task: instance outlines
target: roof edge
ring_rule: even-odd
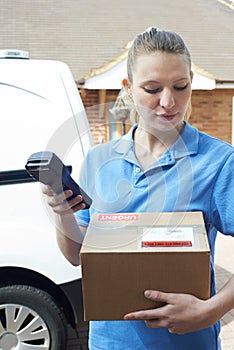
[[[193,63],[192,64],[192,70],[193,70],[198,73],[206,77],[214,80],[216,81],[219,79],[216,76],[202,68],[198,66]]]
[[[231,0],[217,0],[217,1],[230,8],[233,10],[234,10],[234,2]]]
[[[108,63],[101,67],[93,70],[81,79],[87,80],[90,79],[90,78],[103,73],[107,71],[113,67],[127,57],[128,53],[128,48],[125,52],[118,56],[114,59]],[[216,76],[202,68],[192,63],[192,70],[193,70],[198,73],[199,73],[208,78],[219,81],[221,80],[216,77]]]
[[[127,49],[124,53],[118,56],[113,60],[101,67],[93,70],[84,77],[83,79],[86,80],[90,79],[90,78],[103,73],[109,70],[117,64],[127,57],[128,53],[128,51]]]

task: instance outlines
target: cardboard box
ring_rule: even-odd
[[[178,212],[170,213],[137,213],[97,214],[93,215],[82,246],[81,253],[82,278],[84,305],[84,320],[121,320],[127,312],[158,307],[163,304],[153,302],[146,299],[143,294],[146,289],[152,289],[166,292],[187,293],[206,300],[210,295],[210,252],[202,212]]]

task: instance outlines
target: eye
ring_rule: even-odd
[[[155,94],[159,92],[161,90],[158,88],[155,89],[143,88],[145,92],[151,94]]]
[[[182,91],[186,89],[188,85],[187,83],[186,85],[182,86],[175,86],[174,89],[178,91]]]

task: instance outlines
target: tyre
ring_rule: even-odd
[[[57,305],[51,295],[37,288],[24,285],[13,285],[9,286],[0,287],[0,349],[5,350],[15,350],[31,349],[50,350],[66,350],[67,334],[67,327],[65,317],[62,311]]]

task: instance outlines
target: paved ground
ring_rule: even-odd
[[[230,237],[226,237],[222,235],[219,235],[217,240],[216,253],[216,259],[215,261],[217,289],[220,289],[226,282],[234,272],[234,239]],[[221,329],[222,346],[223,350],[234,350],[234,309],[225,315],[221,321],[222,328]],[[71,329],[69,329],[69,340],[67,350],[88,350],[85,340],[87,336],[88,332],[88,324],[81,324],[79,328],[79,332],[77,334]]]
[[[230,277],[234,272],[234,239],[230,237],[226,237],[219,234],[216,247],[216,277],[217,289],[223,286]],[[222,346],[223,350],[234,350],[234,309],[225,315],[221,321],[222,328],[221,329]]]
[[[88,338],[88,323],[81,323],[78,327],[78,331],[76,332],[71,328],[68,329],[68,337],[69,335],[68,341],[68,345],[66,350],[88,350],[87,340]]]

